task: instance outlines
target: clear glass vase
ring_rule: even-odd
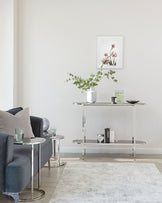
[[[87,91],[87,95],[85,96],[87,96],[86,100],[87,98],[87,103],[95,103],[96,101],[96,92],[94,87],[93,87],[88,90]]]

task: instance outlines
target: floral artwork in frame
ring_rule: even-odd
[[[121,36],[98,36],[97,39],[97,68],[100,68],[102,63],[103,65],[104,63],[103,68],[106,69],[122,69],[123,67],[123,37]]]

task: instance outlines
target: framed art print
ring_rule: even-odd
[[[98,36],[97,39],[97,68],[100,68],[103,63],[103,69],[122,69],[123,67],[123,37],[121,36]]]

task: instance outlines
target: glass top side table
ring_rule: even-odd
[[[49,133],[49,136],[52,140],[53,156],[53,160],[51,161],[54,161],[54,164],[52,164],[52,167],[58,167],[62,166],[66,164],[66,162],[61,162],[60,155],[60,141],[64,139],[64,136],[62,135],[54,135],[51,133]],[[57,152],[58,150],[57,156],[57,160],[56,157],[56,141],[57,143]]]
[[[31,148],[31,189],[29,190],[26,189],[20,193],[20,200],[18,201],[24,201],[22,202],[28,201],[32,201],[41,199],[45,194],[45,191],[40,189],[40,177],[41,159],[41,145],[44,141],[45,143],[45,138],[36,137],[34,138],[25,138],[23,139],[23,143],[16,142],[13,144],[24,145],[29,145],[33,146]],[[34,188],[34,145],[38,145],[38,178],[38,188]]]

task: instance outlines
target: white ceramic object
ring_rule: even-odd
[[[95,103],[96,101],[96,92],[94,86],[92,89],[91,87],[88,91],[87,89],[87,103]]]

